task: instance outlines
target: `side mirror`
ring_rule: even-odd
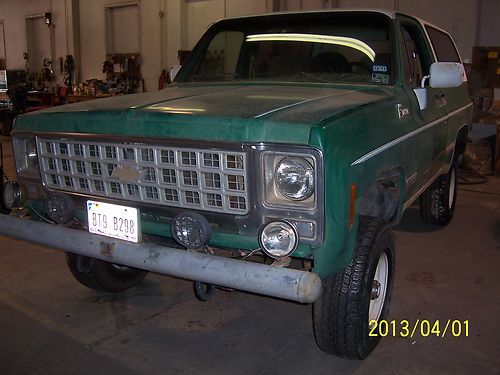
[[[459,63],[451,62],[436,62],[431,65],[430,70],[430,74],[429,83],[431,87],[436,88],[452,88],[461,86],[466,80],[465,71],[463,65]]]
[[[466,80],[465,70],[462,64],[451,62],[435,62],[430,67],[430,74],[422,78],[420,87],[413,90],[417,98],[421,111],[427,107],[427,90],[425,87],[425,83],[428,78],[431,88],[452,88],[461,86]]]

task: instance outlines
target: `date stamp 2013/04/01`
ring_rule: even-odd
[[[452,337],[469,336],[469,320],[448,319],[446,320],[436,320],[432,321],[424,319],[418,319],[415,321],[403,320],[399,321],[395,320],[371,320],[369,323],[369,336],[376,336],[385,337],[389,336],[408,337],[412,338],[417,336],[424,337]]]

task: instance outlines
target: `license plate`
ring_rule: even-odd
[[[137,243],[139,240],[139,225],[138,210],[135,208],[124,206],[93,201],[87,201],[88,222],[89,232],[128,241]]]

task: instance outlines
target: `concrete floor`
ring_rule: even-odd
[[[237,292],[218,292],[210,302],[200,302],[192,295],[192,282],[152,274],[139,286],[119,295],[100,293],[87,289],[75,281],[67,269],[62,252],[0,236],[0,374],[305,374],[376,374],[500,374],[500,197],[500,178],[490,177],[486,185],[461,185],[455,218],[447,228],[437,228],[421,224],[417,207],[410,208],[395,231],[397,250],[397,267],[396,280],[389,319],[414,321],[418,319],[445,322],[449,319],[469,322],[469,336],[424,337],[417,332],[413,338],[387,336],[366,361],[350,361],[328,356],[317,349],[312,330],[310,306]]]

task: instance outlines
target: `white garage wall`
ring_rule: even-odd
[[[398,11],[411,14],[424,19],[450,32],[454,37],[457,43],[463,58],[471,59],[472,48],[475,44],[476,38],[476,21],[477,17],[479,0],[462,1],[452,0],[442,0],[438,1],[428,0],[422,0],[418,1],[412,0],[330,0],[323,3],[319,8],[323,7],[332,8],[358,8],[385,9],[393,11]],[[308,9],[308,3],[317,3],[317,0],[280,0],[287,10]],[[499,3],[499,0],[488,0],[493,1]]]
[[[209,25],[216,21],[224,18],[266,13],[272,11],[272,0],[255,0],[251,1],[229,0],[185,0],[183,5],[184,7],[184,25],[182,37],[182,43],[183,49],[191,49],[203,34]]]
[[[500,24],[497,19],[499,0],[342,0],[142,0],[138,0],[140,11],[140,27],[139,36],[142,61],[141,70],[147,91],[156,89],[161,70],[177,63],[177,49],[192,49],[198,39],[212,22],[227,17],[266,13],[278,8],[282,10],[306,10],[332,8],[381,8],[411,13],[423,18],[451,32],[455,37],[463,58],[471,59],[473,45],[500,45]],[[130,3],[130,0],[0,0],[0,20],[4,21],[6,43],[7,69],[21,69],[25,67],[22,54],[26,47],[25,16],[47,12],[52,12],[55,45],[53,59],[57,77],[60,77],[57,60],[69,52],[81,56],[81,80],[96,78],[103,78],[102,63],[106,56],[105,17],[105,5],[124,3]]]
[[[58,57],[65,57],[67,52],[66,31],[65,4],[65,0],[25,0],[21,1],[5,0],[0,0],[0,18],[4,23],[5,45],[7,64],[7,69],[24,69],[25,63],[22,52],[26,51],[27,46],[25,17],[48,12],[52,12],[53,31],[54,35],[53,62],[54,70],[56,77],[56,82],[62,82],[62,76],[59,71]]]
[[[472,59],[472,48],[475,44],[476,38],[476,22],[478,11],[478,1],[472,1],[442,0],[438,2],[418,1],[412,0],[399,0],[399,11],[410,13],[422,18],[442,28],[450,33],[454,38],[463,59]]]
[[[5,44],[4,25],[3,20],[0,19],[0,60],[5,60],[6,57]],[[3,67],[0,69],[4,69]]]
[[[177,56],[178,49],[188,50],[192,49],[201,36],[212,23],[223,18],[266,13],[271,12],[273,8],[273,0],[255,0],[251,1],[237,0],[163,0],[165,15],[165,32],[166,34],[164,46],[165,56],[165,67],[169,67],[178,63]]]
[[[184,32],[182,36],[182,45],[187,49],[191,49],[210,24],[220,19],[224,18],[225,8],[225,0],[209,0],[207,1],[185,1],[185,23]]]
[[[103,79],[102,64],[106,57],[106,37],[105,14],[106,5],[111,5],[131,3],[130,1],[118,0],[86,0],[80,2],[80,30],[81,52],[81,76],[82,80],[87,80],[93,78]],[[162,0],[144,0],[139,2],[140,29],[139,36],[140,51],[141,57],[141,73],[144,80],[146,90],[153,90],[157,88],[158,78],[161,72],[161,65],[160,61],[161,57],[160,32],[161,18],[159,13]]]
[[[280,10],[295,10],[299,9],[304,10],[315,10],[325,8],[330,8],[331,6],[328,1],[318,0],[280,0]]]
[[[500,46],[500,24],[499,20],[500,6],[500,0],[480,0],[481,2],[478,27],[478,36],[476,46]]]
[[[272,6],[273,0],[264,0],[242,1],[238,1],[230,0],[226,2],[226,17],[234,17],[254,14],[271,13],[273,8]]]

